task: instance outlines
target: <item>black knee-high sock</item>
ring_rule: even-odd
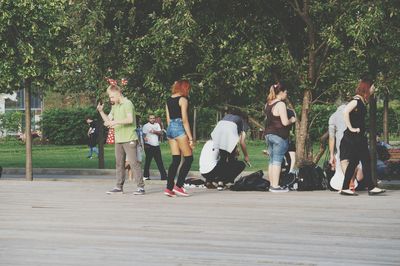
[[[191,165],[193,161],[193,156],[186,156],[185,158],[184,156],[184,161],[180,169],[176,185],[179,187],[181,187],[183,186],[188,173],[191,167]]]
[[[169,167],[168,171],[167,184],[167,188],[170,190],[172,190],[174,186],[174,180],[179,166],[181,161],[181,156],[179,155],[173,155],[172,157],[172,161]]]

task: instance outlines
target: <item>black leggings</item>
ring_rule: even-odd
[[[362,182],[366,185],[370,191],[372,189],[376,186],[372,180],[371,171],[371,164],[370,155],[368,147],[368,141],[366,137],[362,136],[353,137],[345,134],[342,139],[340,146],[340,161],[348,160],[348,165],[345,172],[345,178],[343,184],[342,189],[348,189],[356,168],[361,161],[362,165],[362,169],[364,177]]]
[[[172,190],[175,184],[174,180],[179,166],[180,165],[181,157],[180,155],[172,155],[173,159],[168,171],[167,185],[167,189]],[[182,165],[179,172],[176,184],[176,186],[181,188],[184,184],[185,180],[190,169],[193,161],[193,156],[186,156]]]

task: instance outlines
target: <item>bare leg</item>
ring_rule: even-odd
[[[272,187],[278,187],[279,185],[279,181],[281,170],[281,166],[279,165],[270,165],[269,170],[270,173],[271,171],[270,183]]]

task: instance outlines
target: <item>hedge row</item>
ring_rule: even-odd
[[[50,143],[61,145],[83,144],[87,142],[87,134],[88,126],[85,120],[87,116],[97,118],[97,113],[95,108],[75,108],[73,109],[53,109],[45,110],[42,115],[41,126],[44,137],[48,139]]]
[[[84,144],[87,140],[86,134],[88,127],[86,123],[85,118],[89,116],[99,119],[95,108],[78,108],[74,109],[56,109],[46,110],[42,116],[42,128],[44,136],[48,139],[50,143],[57,144]],[[319,139],[328,129],[328,122],[330,115],[338,108],[334,105],[313,105],[311,110],[310,117],[311,124],[310,131],[311,140],[314,141]],[[216,111],[211,108],[199,108],[197,115],[197,134],[198,138],[209,138],[209,135],[216,123]],[[400,123],[400,109],[389,108],[389,133],[398,135]],[[378,107],[377,119],[378,123],[377,125],[378,131],[383,132],[383,107]],[[141,122],[146,123],[147,116],[143,116]],[[300,108],[296,109],[297,114],[300,115]],[[260,112],[260,121],[262,121],[262,116]]]

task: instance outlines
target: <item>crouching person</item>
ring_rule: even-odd
[[[214,144],[212,140],[208,140],[203,147],[200,156],[199,165],[201,174],[206,180],[206,185],[209,189],[213,187],[213,183],[218,183],[217,190],[223,190],[225,185],[229,183],[233,183],[235,179],[244,169],[246,165],[243,161],[237,160],[237,151],[236,147],[232,153],[223,152],[221,155],[219,149],[214,148]]]

